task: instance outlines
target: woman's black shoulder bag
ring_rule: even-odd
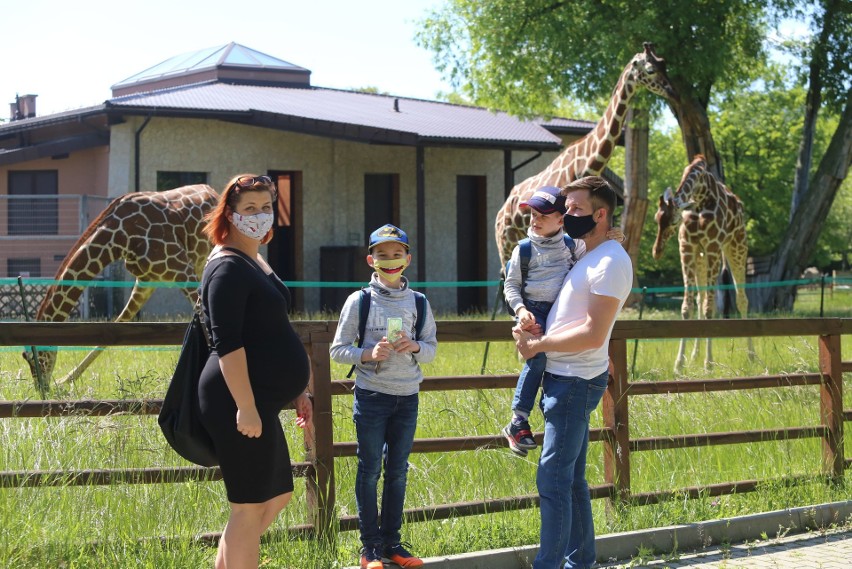
[[[209,467],[218,465],[213,441],[201,422],[198,389],[199,379],[211,350],[211,342],[203,317],[201,305],[201,296],[200,291],[192,319],[187,329],[174,373],[164,398],[158,419],[159,424],[168,443],[180,456],[198,465]]]

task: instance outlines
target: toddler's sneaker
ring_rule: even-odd
[[[527,420],[514,417],[510,423],[503,428],[502,432],[508,442],[509,447],[512,452],[523,457],[527,456],[527,451],[538,447],[533,437],[529,424]]]
[[[384,557],[387,561],[395,564],[401,567],[407,568],[412,567],[421,567],[424,565],[423,561],[406,550],[404,546],[410,547],[410,544],[399,543],[395,545],[384,547]]]
[[[382,560],[382,549],[381,545],[365,545],[361,550],[360,565],[361,569],[383,569],[384,566]]]

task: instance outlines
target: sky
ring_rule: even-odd
[[[346,89],[368,87],[399,96],[435,99],[438,93],[452,90],[435,68],[430,52],[415,45],[416,21],[444,3],[440,0],[298,0],[205,0],[146,0],[142,2],[32,0],[8,4],[0,28],[0,52],[4,61],[0,75],[0,118],[7,119],[16,95],[35,94],[38,116],[100,104],[111,97],[111,86],[173,56],[234,42],[312,71],[311,82],[314,86]]]

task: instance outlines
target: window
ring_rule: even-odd
[[[169,190],[188,185],[201,184],[207,184],[207,173],[203,172],[158,171],[156,185],[157,191]]]
[[[10,278],[14,278],[20,276],[33,278],[41,276],[40,262],[40,258],[21,258],[15,259],[9,258],[7,261],[7,274]]]
[[[56,235],[58,231],[58,202],[55,197],[58,193],[58,170],[34,170],[32,171],[10,171],[8,175],[8,185],[10,198],[8,210],[8,235],[12,236],[29,235]]]

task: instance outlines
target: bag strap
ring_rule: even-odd
[[[203,312],[202,299],[202,287],[199,285],[198,292],[198,297],[194,307],[194,318],[197,318],[200,325],[203,331],[206,342],[209,349],[213,349],[213,342],[209,331],[206,322]]]

